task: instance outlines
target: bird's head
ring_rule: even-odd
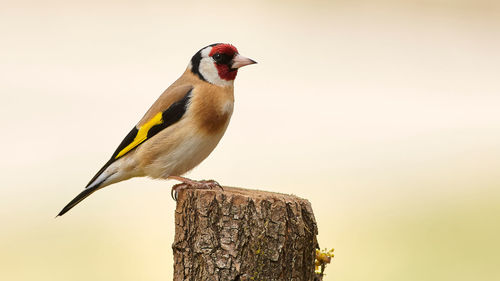
[[[230,44],[216,43],[203,48],[195,54],[192,58],[188,68],[201,79],[210,83],[221,86],[228,86],[233,85],[233,82],[236,77],[239,68],[248,65],[257,63],[253,60],[245,57],[239,54],[237,48]]]

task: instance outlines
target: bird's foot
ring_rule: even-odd
[[[222,186],[216,181],[214,180],[202,180],[198,181],[178,176],[170,176],[169,178],[181,181],[181,183],[177,184],[172,187],[171,194],[172,198],[176,201],[177,201],[179,191],[185,189],[210,189],[219,188],[223,190]]]

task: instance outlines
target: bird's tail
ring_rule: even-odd
[[[87,197],[97,190],[98,190],[98,186],[94,186],[96,187],[87,188],[85,189],[72,200],[61,210],[57,216],[61,216],[63,215],[75,206],[82,201]]]
[[[63,215],[75,206],[93,193],[99,189],[104,187],[119,180],[117,178],[116,168],[110,167],[112,163],[112,159],[104,165],[92,179],[88,184],[85,189],[72,200],[61,210],[57,216],[61,216]]]

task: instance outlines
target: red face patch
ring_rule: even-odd
[[[230,44],[218,44],[220,45],[213,46],[209,56],[213,56],[216,52],[217,53],[225,54],[232,57],[234,54],[238,53],[237,48]]]
[[[237,74],[237,69],[231,69],[230,65],[228,64],[218,63],[214,63],[217,69],[219,77],[222,79],[230,81],[235,79],[235,78]],[[227,44],[220,44],[213,47],[209,55],[211,57],[217,53],[231,58],[235,56],[234,55],[238,53],[237,49],[233,45]]]

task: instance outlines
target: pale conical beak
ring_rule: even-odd
[[[249,58],[242,56],[239,54],[237,54],[233,59],[231,67],[233,69],[237,69],[244,66],[253,64],[257,63],[257,62]]]

